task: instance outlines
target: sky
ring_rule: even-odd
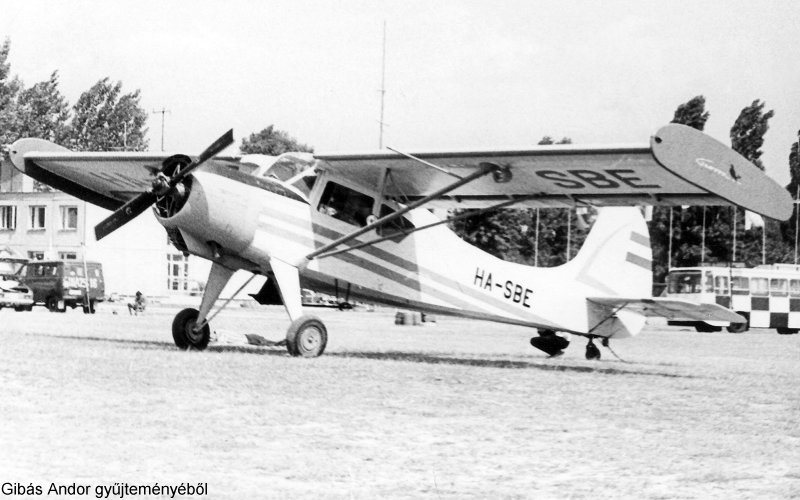
[[[122,82],[124,91],[141,90],[141,105],[149,112],[166,108],[164,127],[165,150],[197,154],[230,127],[238,140],[273,124],[321,152],[378,150],[384,22],[386,27],[384,122],[383,144],[403,151],[481,149],[533,146],[545,135],[570,138],[577,144],[645,143],[658,128],[671,120],[678,105],[703,94],[710,116],[705,132],[729,145],[729,131],[741,109],[759,98],[775,111],[763,148],[767,173],[783,184],[788,182],[788,154],[800,128],[800,5],[792,1],[648,1],[432,1],[242,1],[77,1],[0,0],[0,38],[11,39],[10,70],[28,85],[47,79],[54,70],[59,71],[61,90],[71,104],[102,77]],[[151,150],[161,149],[161,114],[152,113],[148,125]]]

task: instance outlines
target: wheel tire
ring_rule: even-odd
[[[318,317],[310,315],[304,315],[292,322],[286,334],[287,348],[288,352],[293,356],[300,357],[318,357],[324,352],[327,342],[327,330],[323,323]]]
[[[598,347],[594,343],[590,341],[591,342],[587,344],[585,352],[585,358],[588,360],[601,360],[601,353]]]
[[[46,306],[50,312],[57,312],[62,313],[66,312],[66,303],[63,308],[59,308],[58,303],[58,299],[54,296],[50,296],[46,301]]]
[[[748,320],[744,323],[732,323],[726,328],[728,332],[733,333],[742,333],[746,332],[749,328],[749,314],[744,312],[736,312]]]
[[[198,350],[204,350],[208,345],[210,338],[210,329],[208,323],[198,332],[192,331],[199,313],[198,309],[188,308],[181,311],[175,316],[172,327],[173,338],[176,346],[181,349],[185,350],[189,349]]]
[[[95,302],[94,300],[89,300],[88,304],[84,304],[82,307],[84,314],[94,314],[96,313]]]
[[[776,328],[778,334],[784,335],[797,334],[799,330],[795,328],[791,328],[779,327],[780,328]]]

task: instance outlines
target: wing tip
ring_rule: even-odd
[[[696,129],[685,125],[672,123],[660,128],[651,139],[652,153],[657,162],[670,172],[732,204],[777,220],[786,220],[791,216],[793,209],[791,194],[755,165],[724,144]]]

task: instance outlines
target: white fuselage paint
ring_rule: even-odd
[[[467,244],[442,224],[395,240],[388,240],[340,254],[306,261],[305,257],[319,247],[354,231],[357,227],[320,212],[306,202],[245,184],[237,180],[207,172],[197,172],[187,204],[172,218],[158,220],[167,228],[178,228],[186,239],[190,252],[205,258],[213,258],[210,242],[216,242],[225,254],[235,254],[244,261],[258,265],[256,270],[244,263],[236,267],[267,274],[270,259],[277,259],[298,266],[302,285],[322,291],[349,295],[352,300],[362,300],[434,313],[455,315],[586,334],[599,321],[585,297],[629,295],[650,296],[650,270],[640,265],[627,268],[637,276],[606,276],[616,270],[592,268],[593,255],[580,254],[571,262],[557,268],[537,268],[504,261]],[[646,227],[637,229],[639,244],[631,240],[630,224],[622,219],[605,237],[631,243],[627,255],[639,252],[641,262],[651,259]],[[406,214],[417,227],[440,220],[427,210],[419,209]],[[374,230],[346,243],[344,247],[379,238]],[[625,266],[626,248],[613,248],[613,252]],[[636,290],[619,283],[633,279]],[[610,253],[607,245],[597,251]]]

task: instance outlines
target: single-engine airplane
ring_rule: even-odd
[[[176,249],[213,261],[199,309],[184,309],[175,316],[171,332],[178,348],[205,349],[209,343],[211,310],[234,271],[242,269],[268,278],[255,299],[262,304],[283,304],[291,321],[284,343],[292,356],[314,357],[324,353],[328,330],[319,318],[302,313],[301,288],[332,294],[339,290],[356,300],[428,312],[528,326],[539,330],[530,343],[550,355],[559,354],[568,343],[560,332],[588,337],[587,358],[600,357],[593,340],[630,337],[641,330],[648,315],[675,319],[740,322],[745,319],[723,307],[652,297],[650,236],[639,205],[736,205],[781,221],[791,216],[791,196],[755,166],[723,144],[691,128],[673,123],[658,130],[646,144],[627,146],[542,146],[521,150],[404,153],[399,151],[358,154],[287,153],[276,157],[257,155],[230,157],[218,155],[234,141],[230,130],[199,155],[118,152],[80,153],[40,139],[20,139],[9,148],[14,166],[36,180],[114,212],[94,229],[99,240],[154,205],[154,212]],[[439,219],[428,209],[475,209],[598,206],[598,218],[576,257],[560,267],[538,268],[503,261],[464,242],[444,225],[450,218]]]

